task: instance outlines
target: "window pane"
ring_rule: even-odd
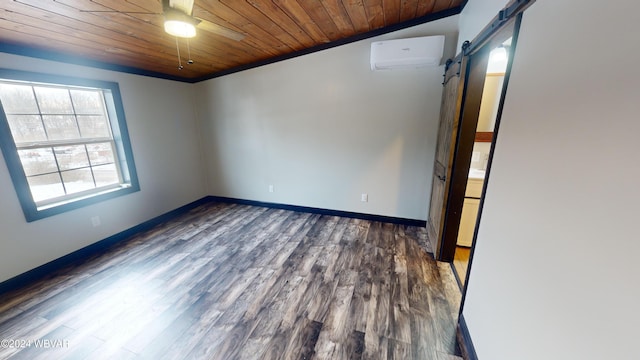
[[[92,168],[94,173],[95,180],[98,187],[116,184],[120,182],[117,170],[115,164],[110,164],[106,165],[97,166]]]
[[[44,174],[58,171],[53,153],[50,147],[37,149],[19,150],[18,152],[24,171],[27,176]]]
[[[42,114],[73,114],[73,110],[68,90],[64,89],[44,87],[34,87],[38,103]]]
[[[45,124],[49,140],[71,140],[80,138],[77,125],[74,116],[43,116],[44,124]]]
[[[67,170],[80,168],[89,166],[89,162],[86,151],[84,145],[77,145],[75,146],[65,146],[55,147],[54,149],[60,170]]]
[[[79,127],[83,138],[91,138],[110,137],[109,125],[105,116],[91,116],[79,115],[77,118]]]
[[[43,141],[47,139],[43,124],[39,115],[8,115],[7,118],[14,140],[17,144],[27,142]]]
[[[88,144],[87,147],[91,164],[93,165],[109,163],[114,163],[115,159],[112,147],[110,143],[99,143],[95,144]]]
[[[0,100],[4,109],[7,114],[38,114],[39,112],[31,86],[0,84]]]
[[[61,196],[65,195],[63,187],[58,173],[53,174],[43,175],[27,178],[34,201],[36,202]]]
[[[100,115],[104,114],[102,92],[97,91],[83,90],[70,90],[74,108],[76,114],[95,115]]]
[[[86,168],[87,169],[81,169],[75,170],[65,171],[61,173],[67,193],[70,194],[79,192],[95,188],[92,175],[90,169]]]

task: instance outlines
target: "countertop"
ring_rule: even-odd
[[[485,175],[485,170],[483,170],[471,168],[469,171],[468,179],[477,179],[481,180],[484,179]]]

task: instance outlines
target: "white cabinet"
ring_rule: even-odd
[[[460,226],[457,241],[457,245],[467,247],[471,247],[472,243],[475,225],[476,220],[480,201],[479,199],[465,198],[462,212]]]
[[[471,247],[480,201],[484,179],[474,178],[469,178],[468,180],[462,212],[457,241],[457,245],[467,247]]]
[[[466,189],[465,194],[465,198],[479,198],[481,197],[484,180],[485,179],[475,178],[469,178],[468,180]]]

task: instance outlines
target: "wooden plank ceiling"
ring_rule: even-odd
[[[78,59],[107,64],[130,71],[189,81],[211,77],[272,59],[284,57],[314,48],[334,44],[381,31],[390,27],[422,21],[449,12],[457,12],[465,0],[195,0],[193,16],[244,36],[240,41],[199,28],[197,36],[188,42],[181,38],[179,43],[184,69],[178,70],[176,39],[163,31],[162,0],[1,0],[0,5],[0,51],[19,53],[68,60],[74,63]],[[194,63],[186,64],[189,54]]]

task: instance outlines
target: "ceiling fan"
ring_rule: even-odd
[[[178,38],[183,38],[187,39],[187,48],[190,54],[189,45],[189,39],[195,37],[198,29],[217,34],[239,42],[244,39],[245,35],[214,23],[207,20],[194,17],[193,14],[194,0],[161,0],[162,6],[162,13],[138,12],[132,12],[112,10],[83,10],[83,12],[90,12],[94,13],[103,12],[114,12],[128,14],[139,14],[164,15],[164,28],[165,32],[176,37],[176,45],[178,53],[178,70],[183,68],[180,56],[180,47],[178,43]],[[194,63],[189,54],[188,64]]]
[[[163,14],[165,18],[164,26],[165,32],[177,37],[190,38],[196,36],[196,28],[211,32],[238,41],[242,40],[245,36],[238,32],[226,28],[206,20],[193,17],[194,0],[162,0],[163,10]]]
[[[163,13],[108,10],[80,10],[81,12],[98,13],[112,13],[135,14],[164,15],[165,19],[164,26],[166,32],[173,36],[185,38],[190,38],[196,36],[196,28],[220,35],[236,41],[240,41],[245,38],[244,34],[219,25],[207,20],[194,17],[192,14],[195,0],[161,0]]]

